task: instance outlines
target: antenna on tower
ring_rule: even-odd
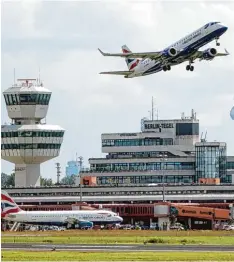
[[[208,141],[206,139],[207,135],[207,131],[206,129],[204,141],[204,142]]]
[[[152,109],[151,107],[152,120],[154,120],[154,99],[152,95]]]
[[[156,108],[155,110],[154,101],[154,97],[152,96],[151,108],[152,109],[147,112],[149,112],[151,116],[151,120],[154,120],[154,115]],[[158,108],[157,110],[157,121],[158,119]]]
[[[38,78],[39,84],[41,82],[40,77],[40,68],[39,66]]]
[[[16,84],[15,81],[15,67],[14,69],[14,74],[13,72],[14,78],[14,86]]]

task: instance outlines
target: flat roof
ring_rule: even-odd
[[[82,197],[82,201],[89,202],[102,202],[111,201],[115,202],[130,201],[153,201],[157,200],[158,201],[162,200],[163,195],[125,195],[107,196],[104,195],[100,196],[84,196]],[[231,194],[202,194],[194,195],[190,194],[172,195],[165,195],[166,202],[167,201],[176,201],[201,200],[234,200],[234,195],[233,193]],[[20,202],[26,202],[24,203],[31,202],[79,202],[80,200],[80,196],[58,196],[54,197],[46,196],[44,197],[14,197],[14,200],[19,203]]]

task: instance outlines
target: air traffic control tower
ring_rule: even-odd
[[[15,186],[23,187],[34,186],[40,186],[40,164],[58,156],[59,154],[65,130],[60,127],[61,126],[43,124],[41,120],[46,117],[49,105],[51,95],[51,91],[45,88],[40,80],[33,79],[18,79],[16,83],[5,91],[3,92],[7,109],[8,115],[12,120],[11,125],[2,125],[1,130],[1,153],[2,159],[11,162],[15,164]]]

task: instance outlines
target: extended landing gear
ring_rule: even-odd
[[[191,70],[189,71],[194,71],[194,66],[190,65],[187,65],[186,68],[187,71]]]
[[[219,38],[214,39],[216,40],[216,46],[220,46],[220,43],[218,42]]]
[[[164,65],[162,69],[164,70],[162,71],[168,71],[166,70],[170,71],[171,70],[171,66],[169,65]]]

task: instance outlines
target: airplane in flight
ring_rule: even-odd
[[[209,48],[203,51],[197,50],[215,39],[217,47],[221,45],[218,41],[221,35],[222,35],[227,31],[228,27],[224,26],[219,22],[210,22],[205,25],[197,30],[186,36],[173,44],[161,51],[151,52],[141,52],[137,53],[131,52],[129,48],[126,45],[122,46],[122,53],[106,53],[99,49],[98,49],[103,56],[124,57],[129,70],[130,71],[117,71],[101,72],[100,74],[122,75],[126,78],[130,78],[144,76],[156,73],[162,70],[165,71],[171,70],[171,66],[177,65],[187,61],[189,62],[186,67],[187,71],[194,71],[194,66],[192,65],[196,59],[203,60],[212,60],[216,57],[229,55],[228,51],[225,48],[225,53],[219,53],[216,48]]]
[[[95,224],[114,224],[121,223],[124,219],[115,213],[110,211],[104,210],[80,210],[58,211],[23,211],[15,202],[9,195],[7,192],[3,191],[1,193],[1,218],[10,221],[24,224],[41,225],[70,226],[77,224],[82,228],[86,226],[91,227]]]

